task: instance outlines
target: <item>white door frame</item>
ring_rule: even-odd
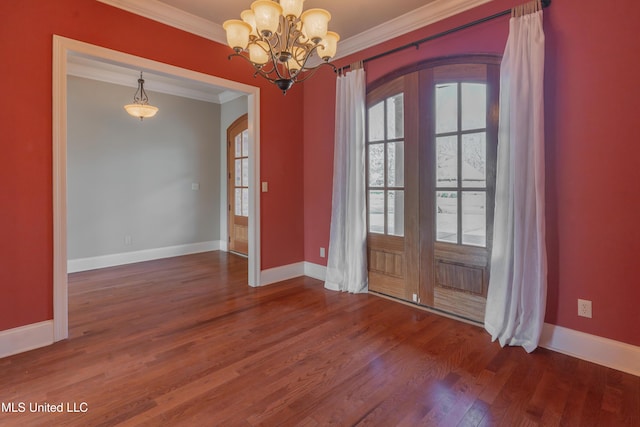
[[[53,115],[52,119],[53,135],[52,145],[53,163],[53,307],[54,341],[68,338],[68,290],[67,267],[67,192],[66,188],[67,166],[67,63],[69,53],[83,55],[105,62],[113,62],[133,68],[159,72],[241,92],[247,95],[250,145],[249,154],[249,239],[248,284],[252,286],[260,286],[260,193],[256,190],[259,188],[260,164],[260,88],[224,79],[121,52],[54,35],[53,40],[53,64],[52,75]]]

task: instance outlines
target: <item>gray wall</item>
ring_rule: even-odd
[[[157,93],[149,92],[150,103],[160,108],[156,117],[141,121],[128,115],[122,106],[131,102],[135,89],[76,77],[68,76],[68,202],[68,260],[185,244],[220,240],[221,186],[221,138],[221,105]],[[192,190],[192,183],[199,183],[199,191]],[[125,236],[131,236],[131,243],[125,242]]]

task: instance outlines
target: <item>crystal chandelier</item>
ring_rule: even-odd
[[[312,76],[321,65],[328,65],[335,69],[328,61],[335,56],[339,34],[328,30],[328,25],[331,15],[324,9],[310,9],[303,12],[303,0],[282,0],[278,2],[270,0],[256,0],[251,5],[251,9],[241,12],[241,20],[229,20],[224,22],[223,27],[226,31],[228,45],[236,52],[228,57],[239,56],[250,62],[255,70],[254,76],[259,75],[276,84],[284,93],[295,83],[301,82]],[[323,61],[313,67],[308,61],[315,54]]]
[[[144,89],[144,80],[142,77],[142,70],[140,73],[140,77],[138,80],[138,88],[134,95],[134,103],[123,106],[129,115],[140,118],[141,122],[145,118],[149,118],[154,116],[157,112],[158,108],[154,106],[148,104],[148,97]]]

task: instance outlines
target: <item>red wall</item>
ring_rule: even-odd
[[[636,124],[640,108],[640,87],[637,76],[640,65],[640,38],[637,33],[637,18],[640,14],[640,2],[629,0],[604,3],[599,1],[555,0],[545,12],[546,55],[545,82],[547,189],[547,244],[549,268],[546,322],[640,346],[640,281],[637,268],[640,245],[640,148]],[[304,170],[305,260],[326,266],[326,259],[319,258],[319,247],[328,247],[332,186],[335,79],[324,76],[309,80],[304,87]],[[419,50],[411,49],[368,63],[366,67],[368,83],[402,66],[427,58],[466,53],[502,53],[508,32],[508,17],[504,17],[422,45]],[[485,5],[344,59],[338,65],[347,64],[427,36],[506,9],[523,1],[495,0]],[[577,298],[593,300],[593,319],[577,318]]]
[[[244,61],[227,61],[230,48],[95,1],[79,0],[22,0],[0,2],[0,117],[0,287],[0,330],[52,319],[52,274],[53,240],[52,205],[52,38],[55,34],[193,70],[261,87],[261,179],[269,182],[269,193],[262,193],[261,228],[262,269],[303,261],[303,242],[302,107],[303,89],[295,86],[285,97],[272,85],[253,78],[249,67]]]

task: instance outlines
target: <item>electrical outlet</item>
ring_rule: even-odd
[[[586,300],[578,299],[578,316],[589,318],[592,318],[592,301],[588,300]]]
[[[130,235],[126,235],[124,238],[124,241],[125,245],[131,245],[132,243],[132,237]]]
[[[418,295],[414,293],[412,296],[413,303],[414,302],[418,302]]]
[[[325,258],[325,249],[324,247],[320,247],[320,256],[321,258]]]

